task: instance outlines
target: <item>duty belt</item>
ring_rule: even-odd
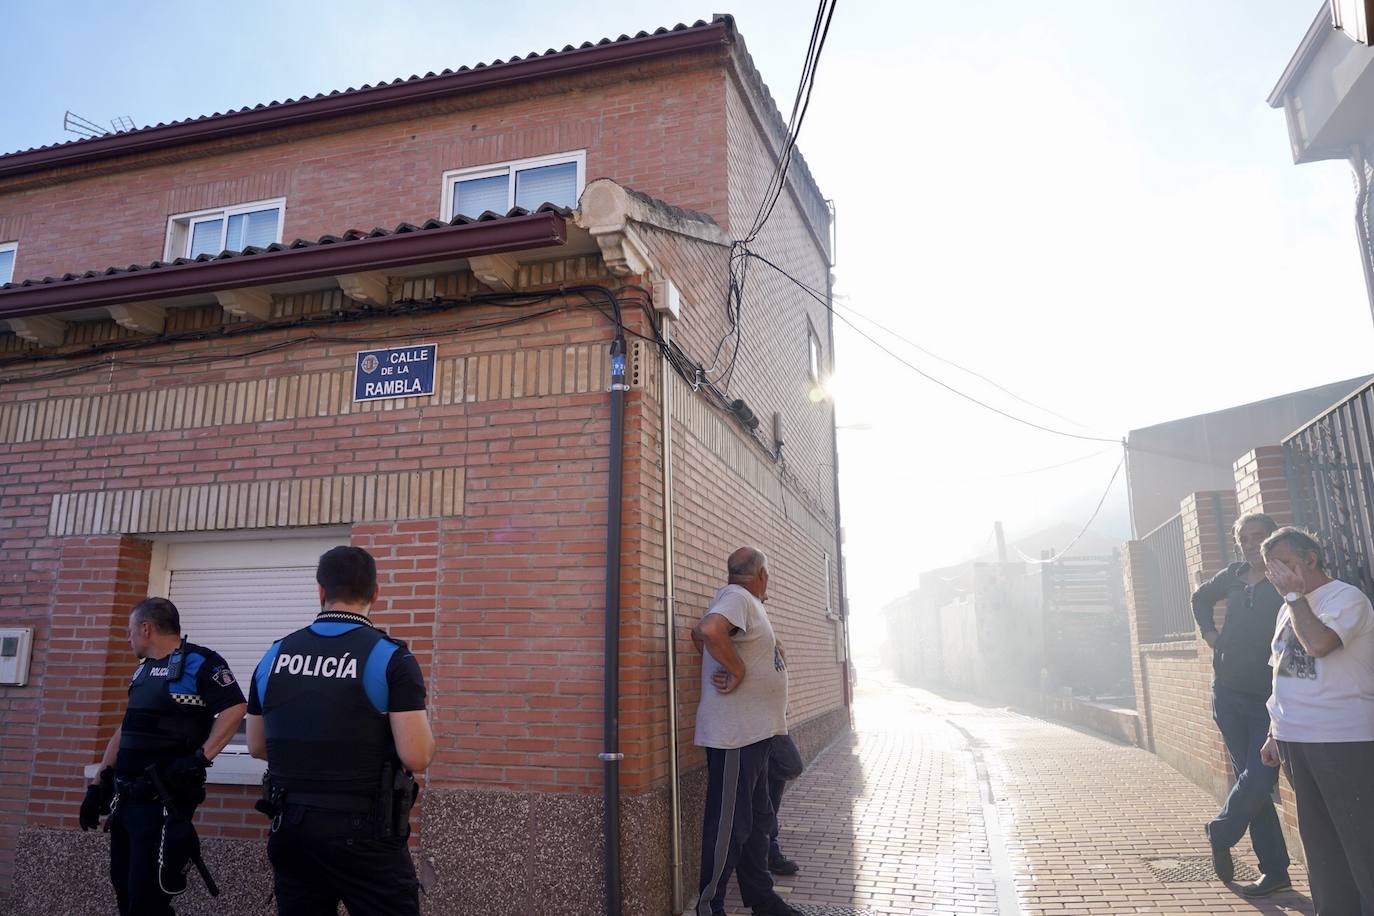
[[[298,806],[309,808],[352,813],[370,814],[375,810],[374,799],[370,796],[300,792],[287,790],[284,795],[283,801],[286,806]]]
[[[131,779],[123,777],[116,777],[115,782],[116,791],[123,802],[155,802],[160,800],[155,787],[147,780],[143,778]]]

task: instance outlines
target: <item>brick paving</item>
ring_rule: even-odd
[[[1152,754],[1037,718],[894,684],[861,683],[855,706],[856,731],[821,755],[790,789],[783,805],[782,848],[803,867],[797,876],[777,879],[779,892],[795,905],[817,915],[832,906],[882,916],[917,913],[1079,916],[1086,914],[1311,914],[1302,867],[1293,867],[1295,891],[1251,902],[1215,879],[1165,884],[1148,868],[1147,861],[1208,856],[1201,826],[1217,807],[1210,797]],[[1235,849],[1238,865],[1255,865],[1246,840]],[[747,914],[732,890],[730,914]]]

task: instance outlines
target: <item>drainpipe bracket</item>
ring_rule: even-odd
[[[618,762],[623,760],[625,755],[622,753],[607,753],[603,752],[598,754],[598,759],[604,762]]]

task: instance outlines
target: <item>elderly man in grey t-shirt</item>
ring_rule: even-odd
[[[767,557],[757,548],[740,547],[727,560],[729,583],[717,592],[705,614],[692,631],[693,642],[703,656],[700,704],[697,711],[695,743],[705,748],[709,768],[703,834],[701,875],[695,916],[723,916],[727,884],[732,870],[736,872],[743,902],[757,916],[802,916],[776,893],[767,867],[770,830],[774,816],[768,790],[768,758],[773,736],[786,734],[787,670],[764,605],[768,584]]]

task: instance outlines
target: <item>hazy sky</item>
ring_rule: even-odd
[[[1353,236],[1353,183],[1345,163],[1292,165],[1282,115],[1263,102],[1317,10],[1317,0],[1074,0],[957,2],[840,0],[800,147],[839,215],[838,289],[851,307],[1083,426],[1038,411],[894,341],[889,343],[927,371],[1017,414],[1072,431],[1116,437],[1133,428],[1370,372],[1372,327]],[[140,125],[709,17],[715,9],[675,2],[329,3],[10,3],[5,3],[6,52],[0,59],[0,148],[6,151],[60,140],[64,108],[99,121],[128,114]],[[1086,521],[1119,458],[1119,448],[1029,430],[961,401],[918,377],[838,325],[840,423],[872,425],[839,433],[852,607],[860,627],[884,601],[911,588],[916,570],[961,560],[978,549],[999,517],[1013,539],[1047,523]],[[808,4],[747,0],[730,7],[775,97],[791,97],[810,27]],[[1124,483],[1121,478],[1095,531],[1125,537]],[[1057,470],[1025,473],[1086,456]]]

